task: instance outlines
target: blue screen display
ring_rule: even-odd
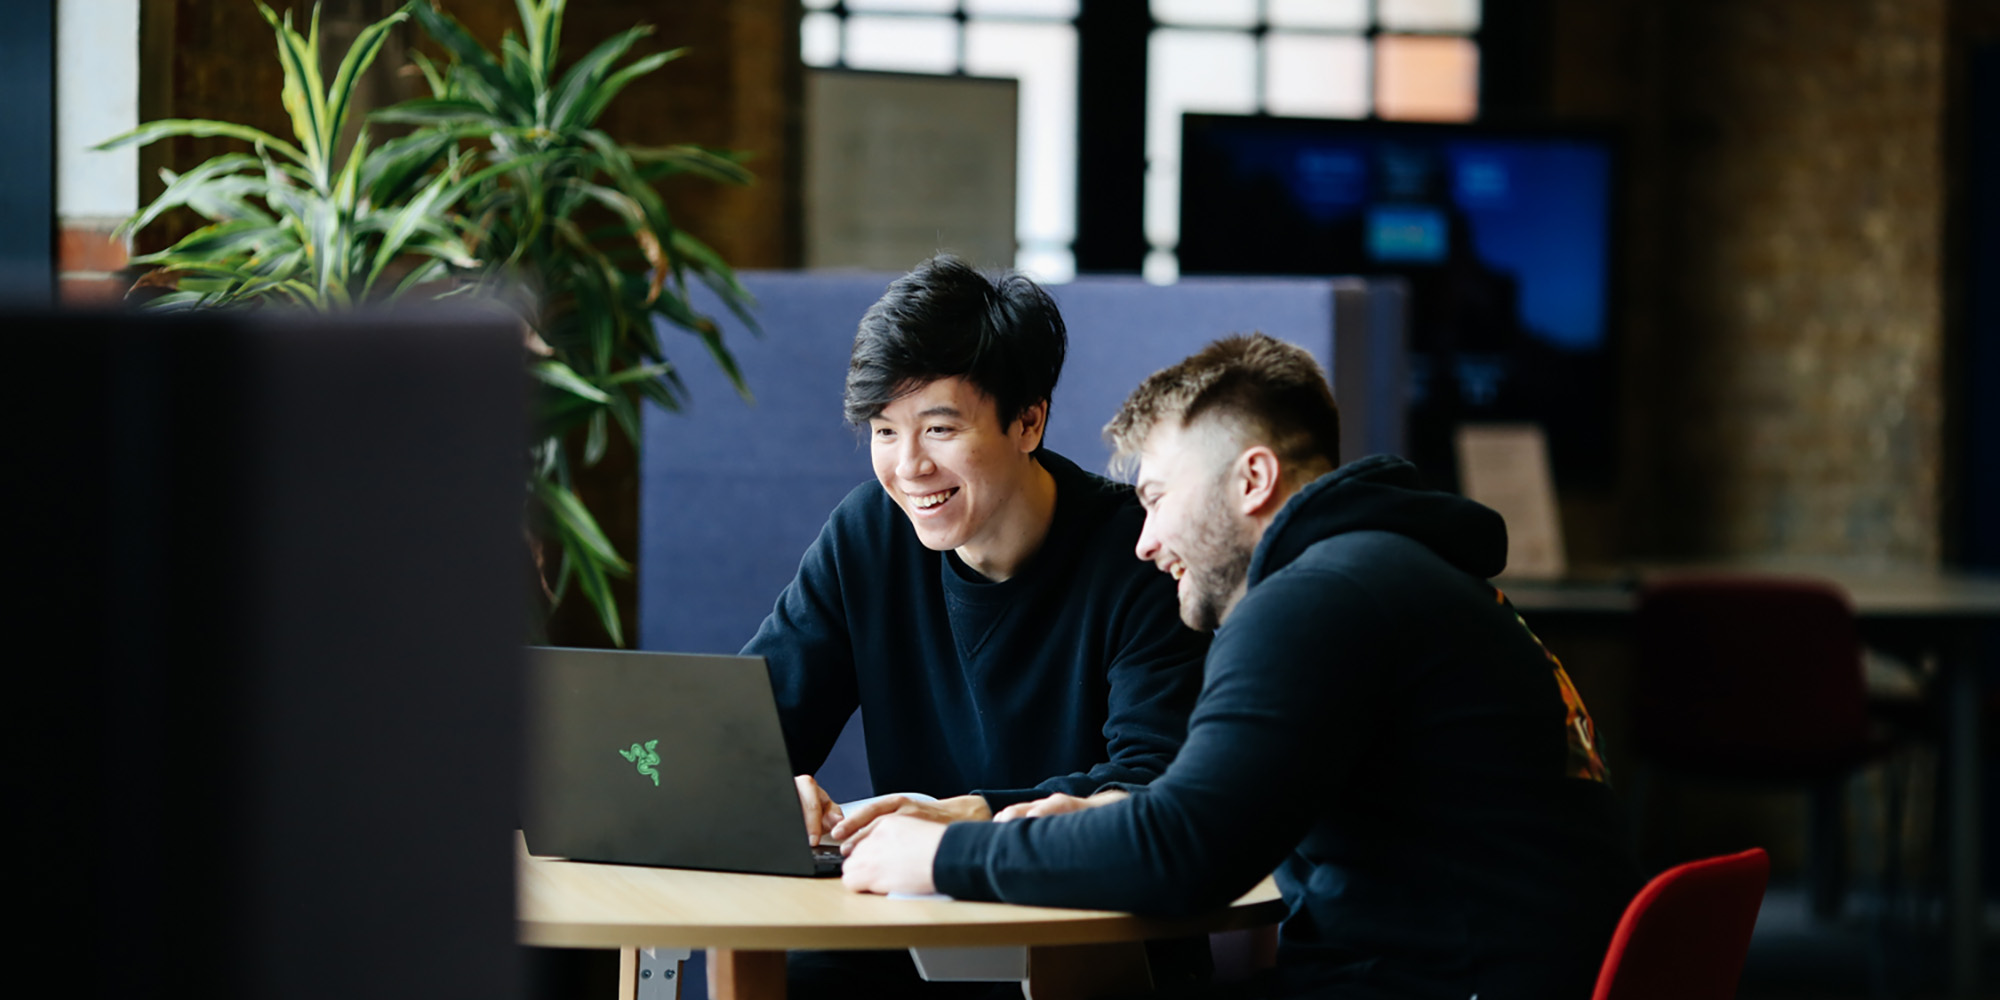
[[[1280,178],[1300,215],[1328,227],[1355,216],[1364,217],[1371,260],[1387,264],[1440,263],[1444,252],[1434,244],[1404,244],[1416,231],[1390,231],[1415,222],[1418,207],[1391,202],[1418,192],[1431,201],[1431,211],[1462,216],[1472,249],[1487,266],[1517,279],[1521,322],[1528,333],[1562,348],[1588,350],[1602,345],[1607,335],[1607,270],[1612,161],[1604,142],[1557,137],[1419,138],[1383,126],[1349,122],[1314,123],[1332,128],[1229,130],[1211,126],[1203,138],[1222,145],[1236,179]],[[1186,197],[1202,199],[1201,179],[1187,178],[1196,187]]]
[[[1411,439],[1448,440],[1451,428],[1468,421],[1526,420],[1546,427],[1558,469],[1577,479],[1608,474],[1615,441],[1615,374],[1610,359],[1614,149],[1606,137],[1583,132],[1251,116],[1191,115],[1184,117],[1180,257],[1181,273],[1394,275],[1406,279],[1409,294]]]
[[[1445,213],[1431,206],[1375,205],[1367,209],[1367,240],[1369,256],[1378,262],[1393,263],[1441,263],[1448,255],[1448,221]]]

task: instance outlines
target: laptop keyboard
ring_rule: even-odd
[[[836,846],[820,845],[812,847],[816,876],[836,875],[840,873],[843,859],[840,848]]]

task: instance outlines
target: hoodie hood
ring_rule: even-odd
[[[1286,566],[1313,544],[1336,535],[1360,531],[1387,531],[1414,539],[1457,568],[1485,580],[1505,568],[1507,543],[1504,521],[1496,511],[1460,496],[1425,488],[1415,466],[1396,456],[1378,455],[1352,462],[1314,481],[1292,496],[1270,525],[1253,554],[1247,578],[1250,587]]]

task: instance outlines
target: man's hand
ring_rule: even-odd
[[[990,808],[982,796],[968,794],[939,800],[934,803],[917,802],[900,795],[889,795],[861,805],[830,830],[830,836],[844,845],[855,843],[868,835],[868,829],[877,818],[890,815],[910,816],[940,824],[958,821],[983,821],[991,818]]]
[[[1097,807],[1128,798],[1128,792],[1116,789],[1107,789],[1084,798],[1058,793],[1036,800],[1017,803],[1003,809],[992,818],[996,822],[1004,822],[1021,818],[1052,816]]]
[[[878,817],[858,836],[843,843],[842,881],[846,888],[855,892],[927,894],[936,892],[932,874],[933,863],[947,824],[904,815],[889,814]]]
[[[837,828],[844,818],[844,812],[819,785],[812,775],[795,775],[795,786],[801,803],[809,844],[816,846],[820,843],[822,836]]]

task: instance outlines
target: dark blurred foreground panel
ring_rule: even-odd
[[[19,961],[68,994],[285,998],[520,996],[512,870],[521,640],[527,581],[521,538],[525,390],[516,331],[491,319],[439,314],[309,316],[271,312],[169,319],[121,315],[0,317],[9,365],[5,455],[18,601],[10,602],[7,717],[18,744],[0,766],[15,862],[9,897],[33,928]]]

